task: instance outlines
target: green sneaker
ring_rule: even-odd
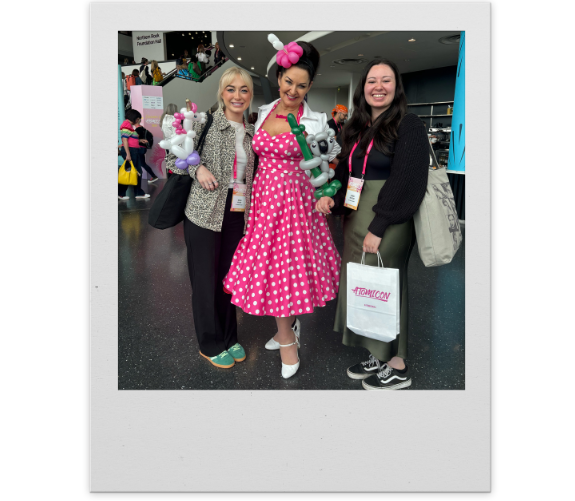
[[[245,360],[246,359],[246,355],[245,351],[242,346],[238,343],[237,343],[231,347],[227,350],[236,362],[240,362]]]
[[[222,368],[232,368],[235,364],[234,360],[228,351],[224,351],[218,355],[214,357],[209,357],[200,352],[200,355],[209,360],[214,366]]]

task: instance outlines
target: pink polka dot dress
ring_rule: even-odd
[[[313,312],[314,308],[325,306],[327,302],[337,297],[341,259],[335,247],[325,216],[315,210],[314,188],[303,171],[299,169],[299,162],[303,158],[295,137],[290,131],[272,137],[261,127],[253,139],[253,150],[259,157],[259,166],[253,183],[250,212],[246,232],[235,252],[230,269],[224,281],[224,287],[232,294],[231,302],[250,315],[285,317]]]

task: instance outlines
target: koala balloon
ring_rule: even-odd
[[[335,132],[330,129],[315,135],[311,135],[304,137],[305,126],[298,124],[294,115],[290,113],[287,117],[292,132],[295,136],[301,151],[304,159],[300,161],[299,168],[304,170],[310,179],[311,184],[318,189],[314,193],[314,197],[318,200],[324,196],[333,197],[337,191],[341,188],[341,182],[337,180],[327,183],[329,179],[333,177],[334,173],[329,167],[329,155],[333,149],[335,142],[334,138]]]
[[[331,129],[328,130],[315,135],[309,135],[306,137],[306,141],[315,159],[321,159],[321,163],[313,166],[320,166],[322,173],[319,177],[309,179],[311,183],[314,187],[318,187],[322,185],[334,176],[335,171],[329,168],[329,156],[334,147],[335,141],[334,137],[336,133]],[[306,173],[309,178],[311,174],[305,163],[304,166],[299,165]]]

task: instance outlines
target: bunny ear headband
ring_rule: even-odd
[[[291,42],[285,46],[274,34],[268,34],[268,40],[278,52],[276,56],[276,61],[278,65],[283,67],[288,68],[297,63],[303,54],[303,49],[295,42]]]

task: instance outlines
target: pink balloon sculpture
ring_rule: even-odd
[[[290,42],[281,50],[277,52],[276,59],[277,64],[285,68],[289,68],[293,64],[297,63],[303,54],[303,49],[295,42]]]

